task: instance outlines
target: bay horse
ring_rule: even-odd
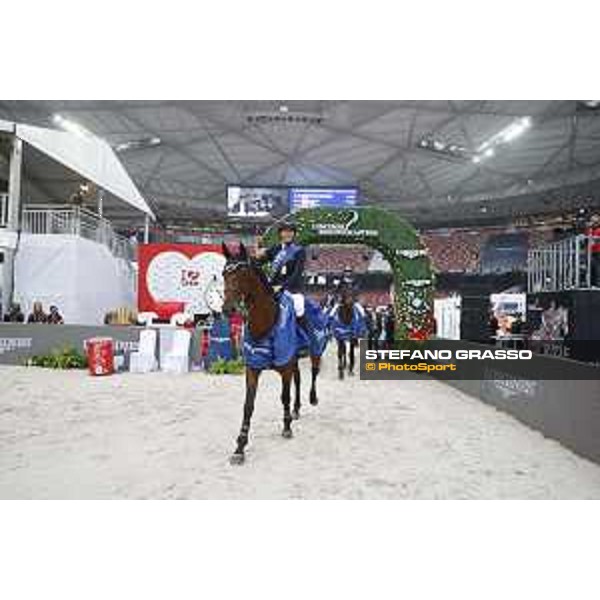
[[[272,288],[260,266],[249,257],[244,245],[240,243],[240,251],[234,256],[226,245],[222,243],[222,249],[226,262],[223,272],[224,286],[223,312],[227,314],[237,305],[241,303],[246,307],[246,324],[247,328],[244,343],[246,390],[241,429],[236,441],[236,447],[230,459],[231,464],[242,464],[245,460],[245,449],[248,443],[250,426],[255,404],[259,378],[262,370],[273,369],[280,374],[282,383],[281,400],[283,407],[283,424],[282,437],[292,438],[291,420],[299,417],[300,405],[299,391],[300,377],[298,366],[298,349],[295,343],[293,348],[285,344],[290,338],[285,335],[273,338],[277,333],[276,329],[286,320],[290,327],[297,327],[295,313],[290,299],[286,304],[284,299],[278,302]],[[320,369],[320,355],[311,354],[312,380],[310,395],[310,403],[314,405],[318,404],[316,382]],[[284,356],[290,359],[282,364],[268,354],[277,343],[284,351]],[[296,383],[296,398],[293,414],[291,410],[291,384],[293,379]],[[257,352],[257,363],[252,364],[253,351]],[[252,339],[258,345],[254,348],[250,347]]]
[[[340,295],[339,303],[331,316],[331,327],[333,335],[337,342],[338,353],[338,376],[340,380],[344,380],[344,374],[346,370],[350,376],[354,375],[355,359],[355,349],[358,344],[359,338],[365,333],[366,327],[364,318],[360,313],[355,301],[353,291],[347,288],[342,288]]]

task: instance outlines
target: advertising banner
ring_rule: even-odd
[[[139,246],[138,297],[138,312],[156,312],[160,317],[168,319],[175,312],[185,312],[196,315],[209,314],[221,296],[223,285],[222,273],[225,262],[220,245],[166,244],[148,244]]]
[[[597,364],[557,358],[544,352],[547,342],[529,342],[521,347],[485,345],[461,340],[434,340],[397,342],[393,348],[379,349],[368,348],[367,340],[360,340],[360,378],[366,380],[417,379],[425,374],[443,381],[482,380],[493,378],[503,378],[507,372],[511,379],[528,382],[560,380],[565,381],[600,380],[600,368]],[[600,354],[600,341],[582,341],[578,344],[589,346],[588,354]],[[554,345],[562,343],[553,341]]]

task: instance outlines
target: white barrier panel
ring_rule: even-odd
[[[23,311],[27,316],[36,300],[42,302],[46,312],[51,304],[57,306],[67,324],[103,325],[105,313],[120,307],[136,308],[135,273],[130,263],[123,259],[115,257],[106,246],[72,235],[36,235],[22,234],[20,240],[15,262],[15,300],[20,303]]]
[[[460,296],[451,296],[447,298],[434,299],[434,315],[436,322],[436,334],[439,338],[456,340],[460,339],[461,305],[461,300]]]
[[[0,194],[0,227],[6,227],[8,220],[8,194]]]

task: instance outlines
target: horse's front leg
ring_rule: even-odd
[[[296,420],[300,418],[301,401],[301,378],[299,366],[299,362],[298,362],[295,369],[293,374],[293,378],[295,390],[295,397],[293,410],[292,415],[292,419]]]
[[[349,343],[349,362],[348,371],[349,375],[354,375],[355,357],[356,340],[352,337]]]
[[[320,366],[321,356],[310,356],[311,364],[311,373],[312,377],[310,393],[310,404],[314,406],[318,404],[319,400],[318,401],[316,382],[318,375],[320,371]]]
[[[282,388],[281,399],[283,407],[283,427],[282,436],[285,438],[290,438],[293,436],[291,427],[292,417],[290,408],[291,406],[291,385],[295,370],[297,367],[297,363],[293,363],[280,370],[282,382]]]
[[[231,464],[242,464],[245,459],[245,448],[248,442],[251,419],[253,414],[260,371],[249,368],[246,368],[246,394],[243,413],[243,419],[240,433],[237,439],[237,443],[236,448],[230,460]]]
[[[338,376],[340,380],[344,380],[344,375],[346,352],[345,341],[341,340],[338,340]]]

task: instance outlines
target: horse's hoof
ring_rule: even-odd
[[[311,394],[310,399],[310,404],[314,406],[318,405],[319,401],[317,396],[315,395],[317,394]]]
[[[292,415],[292,419],[295,420],[299,420],[300,416],[300,410],[293,410]]]
[[[233,465],[240,465],[244,463],[245,461],[245,455],[241,453],[234,453],[230,458],[230,464]]]
[[[344,374],[343,371],[339,371],[338,375],[338,379],[341,380],[345,379],[344,378]]]
[[[289,439],[293,437],[293,433],[291,429],[284,429],[282,432],[282,437]]]
[[[354,371],[350,370],[349,372],[348,370],[348,375],[350,376],[354,376]]]

